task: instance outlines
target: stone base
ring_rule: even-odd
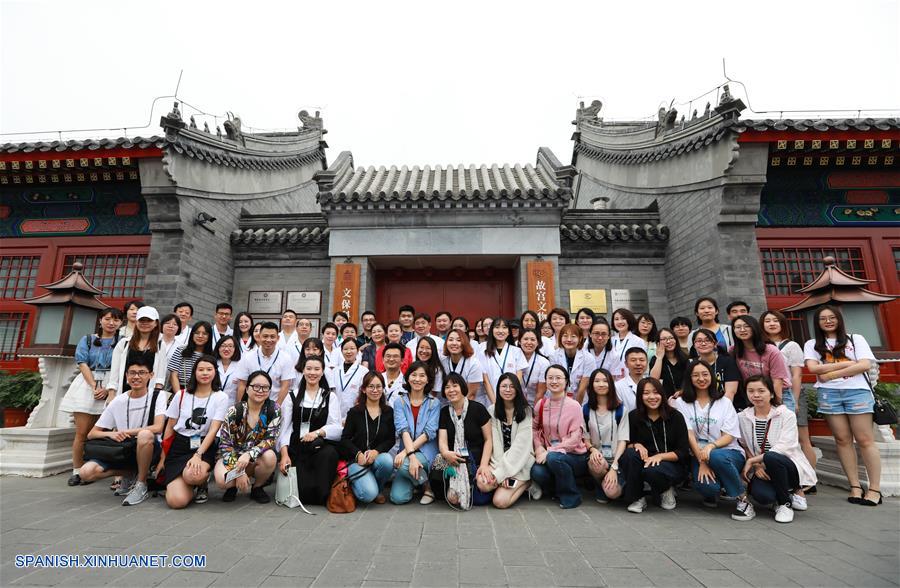
[[[849,485],[837,455],[836,443],[833,437],[824,437],[814,436],[812,440],[813,445],[821,451],[822,455],[817,463],[816,472],[820,483],[844,488],[849,490]],[[900,442],[894,441],[878,442],[874,444],[879,448],[882,470],[880,488],[884,497],[893,496],[900,496]],[[868,482],[862,460],[857,449],[858,468],[860,480],[865,487]]]
[[[75,433],[74,428],[36,428],[14,427],[0,429],[0,475],[19,475],[31,477],[44,477],[64,472],[72,468],[72,445]]]

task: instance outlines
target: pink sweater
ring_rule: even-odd
[[[559,400],[552,399],[548,396],[535,407],[540,409],[542,414],[536,416],[533,421],[533,436],[535,452],[542,448],[547,450],[570,454],[582,454],[588,451],[584,441],[584,419],[581,405],[571,397],[566,396]],[[551,440],[559,440],[554,445]]]

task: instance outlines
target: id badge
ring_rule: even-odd
[[[710,443],[710,442],[708,439],[698,438],[698,445],[702,447]]]
[[[108,370],[94,370],[92,373],[93,378],[97,384],[101,384],[107,380],[108,376]]]
[[[195,450],[200,448],[201,444],[201,437],[198,435],[194,435],[190,437],[190,449]]]
[[[612,460],[613,456],[612,446],[603,444],[601,448],[601,452],[604,458],[608,460]]]
[[[307,435],[310,431],[310,426],[309,422],[303,422],[302,424],[301,422],[300,432],[300,436],[301,438]]]

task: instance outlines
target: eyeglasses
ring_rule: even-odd
[[[701,344],[711,344],[712,342],[711,340],[704,338],[698,338],[694,339],[694,345]]]
[[[734,330],[737,331],[743,331],[750,330],[750,326],[749,326],[745,324],[741,325],[738,325],[734,326]]]
[[[267,385],[265,385],[251,384],[249,387],[252,391],[257,392],[264,392],[268,393],[271,389],[271,386]]]
[[[146,370],[137,371],[133,371],[129,370],[126,375],[130,378],[137,377],[142,377],[146,376],[150,374],[150,372]]]
[[[371,384],[364,388],[368,391],[381,391],[385,388],[380,384]]]
[[[662,337],[658,340],[662,343],[671,342],[675,341],[675,339],[671,337]]]
[[[226,316],[230,316],[232,313],[229,311],[220,311],[215,313],[217,314],[215,315],[224,317]]]
[[[552,381],[565,381],[565,377],[563,376],[547,376],[545,380],[549,382]]]

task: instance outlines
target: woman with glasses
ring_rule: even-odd
[[[385,388],[382,375],[374,372],[368,372],[363,376],[359,390],[357,404],[348,411],[339,447],[340,456],[349,463],[348,473],[353,493],[360,502],[382,504],[386,501],[382,491],[393,472],[393,459],[389,452],[396,442],[393,408],[387,405],[384,394]]]
[[[848,502],[875,507],[882,502],[880,490],[881,464],[879,450],[874,442],[873,430],[874,396],[866,373],[876,359],[863,335],[847,333],[842,314],[837,308],[826,305],[816,310],[813,319],[814,337],[803,345],[807,369],[816,376],[816,389],[819,412],[824,414],[834,436],[840,461],[851,490]],[[863,492],[859,478],[856,449],[853,444],[854,438],[865,466],[869,487]]]
[[[250,498],[260,504],[269,503],[270,498],[263,488],[276,468],[275,446],[281,424],[281,415],[277,404],[268,397],[273,381],[265,371],[256,371],[248,376],[246,399],[228,409],[219,438],[219,459],[215,466],[214,475],[218,487],[224,491],[223,502],[233,502],[238,492],[249,493]],[[229,336],[235,344],[239,344],[236,337]],[[222,338],[219,343],[219,349],[226,339]]]
[[[701,328],[693,333],[692,343],[698,358],[712,367],[715,373],[717,386],[724,396],[732,402],[737,394],[741,378],[738,368],[732,357],[726,353],[722,352],[718,346],[715,332],[705,328]],[[674,397],[680,397],[676,390]]]
[[[678,338],[672,329],[664,328],[659,331],[657,353],[650,361],[650,377],[661,381],[667,399],[681,394],[685,371],[689,360],[679,343]]]
[[[589,332],[589,337],[585,349],[585,354],[594,361],[590,371],[597,369],[604,369],[613,375],[614,379],[620,379],[625,376],[626,369],[623,362],[619,360],[618,356],[613,350],[610,325],[604,317],[600,316],[595,318]]]
[[[778,401],[782,402],[784,390],[790,393],[791,381],[791,375],[783,357],[775,345],[768,343],[764,336],[763,331],[758,321],[750,315],[741,315],[732,320],[732,329],[735,339],[732,355],[744,380],[754,375],[763,375],[771,378]],[[734,400],[735,410],[742,410],[749,406],[745,391],[741,391]]]
[[[238,379],[236,376],[241,357],[241,347],[239,339],[234,335],[225,335],[220,337],[215,347],[214,354],[217,358],[217,362],[218,370],[223,392],[227,395],[231,404],[235,404],[238,399],[236,398]]]

